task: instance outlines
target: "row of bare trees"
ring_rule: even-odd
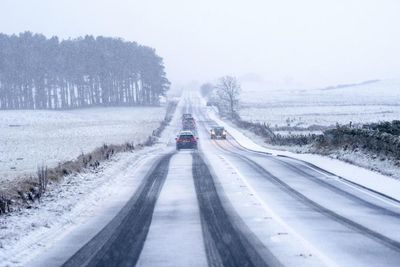
[[[80,38],[60,41],[56,36],[49,39],[42,35],[27,32],[17,35],[10,35],[0,34],[0,109],[67,109],[94,106],[120,106],[143,105],[157,105],[161,96],[169,89],[169,82],[166,78],[162,59],[156,54],[154,49],[131,42],[113,38],[87,36]]]

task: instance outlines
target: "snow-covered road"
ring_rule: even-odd
[[[400,204],[392,199],[357,186],[350,186],[329,173],[306,164],[296,159],[258,152],[239,145],[232,135],[226,140],[210,140],[208,131],[216,123],[196,96],[187,96],[182,102],[188,112],[193,113],[197,121],[200,140],[199,151],[173,151],[170,143],[160,155],[146,165],[147,173],[138,186],[135,193],[117,215],[89,241],[77,251],[64,250],[58,245],[56,250],[64,253],[64,266],[179,266],[398,266],[400,259]],[[44,263],[49,254],[54,253],[49,247],[46,253],[37,257],[34,262]],[[175,129],[168,129],[167,137],[172,138]],[[178,113],[171,125],[179,126]],[[48,266],[59,266],[58,262],[49,262]]]
[[[185,151],[174,156],[171,161],[168,176],[161,192],[154,211],[152,221],[147,238],[137,264],[137,266],[197,266],[207,266],[207,259],[203,244],[201,222],[192,174],[192,158],[189,152]]]

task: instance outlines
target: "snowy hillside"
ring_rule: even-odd
[[[350,121],[354,123],[366,123],[380,121],[390,121],[400,118],[400,81],[392,80],[386,80],[377,82],[344,87],[307,90],[278,90],[266,91],[253,89],[248,92],[244,84],[242,91],[242,108],[239,112],[243,119],[251,121],[259,121],[269,123],[272,127],[277,126],[291,126],[306,127],[311,125],[330,126],[337,124],[348,124]]]
[[[11,179],[18,174],[36,172],[37,166],[43,164],[52,166],[61,161],[73,159],[83,152],[88,152],[105,143],[112,144],[119,144],[127,142],[139,143],[145,140],[159,124],[164,117],[165,111],[163,107],[139,107],[131,108],[95,108],[66,111],[29,111],[25,110],[0,112],[0,179]]]
[[[400,106],[382,105],[366,105],[362,106],[354,105],[339,106],[329,105],[322,105],[318,106],[285,106],[257,107],[253,108],[251,107],[241,109],[240,114],[243,119],[250,121],[267,122],[273,127],[277,126],[306,127],[313,125],[326,126],[335,126],[336,123],[342,124],[348,124],[349,122],[358,123],[367,123],[381,121],[392,121],[400,118]]]
[[[294,105],[374,105],[398,105],[400,102],[400,80],[383,80],[378,82],[357,85],[337,88],[328,89],[324,88],[320,89],[298,90],[281,90],[270,88],[260,89],[262,88],[252,86],[246,87],[246,83],[242,85],[242,94],[241,98],[244,105],[264,104],[281,106]]]

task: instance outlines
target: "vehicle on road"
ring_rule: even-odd
[[[194,119],[195,118],[189,117],[191,118],[187,118],[183,119],[182,124],[182,129],[185,130],[195,130],[196,128],[196,123]]]
[[[226,139],[227,132],[226,131],[223,127],[217,126],[219,127],[213,127],[210,131],[210,138],[213,139]]]
[[[192,131],[181,131],[178,135],[176,139],[176,148],[177,150],[184,149],[197,149],[198,147],[198,137],[196,137]]]
[[[182,120],[188,119],[189,118],[193,118],[192,114],[188,113],[184,113],[183,115],[182,113]]]

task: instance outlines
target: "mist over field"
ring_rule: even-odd
[[[135,41],[156,48],[158,54],[164,58],[168,78],[178,87],[215,79],[226,74],[234,75],[240,78],[243,83],[252,82],[249,86],[264,91],[272,89],[306,89],[324,87],[337,84],[361,82],[367,80],[397,78],[400,74],[400,57],[398,50],[400,43],[400,18],[398,14],[400,2],[393,0],[356,0],[322,1],[314,0],[296,1],[290,0],[276,1],[254,0],[250,2],[225,0],[217,1],[187,1],[173,0],[169,1],[153,0],[148,1],[66,0],[55,1],[47,0],[34,1],[14,0],[2,1],[0,12],[0,32],[11,34],[22,32],[27,30],[42,33],[49,37],[55,35],[61,38],[72,38],[88,34],[120,37],[130,41]],[[247,91],[247,86],[243,86],[243,90]]]

